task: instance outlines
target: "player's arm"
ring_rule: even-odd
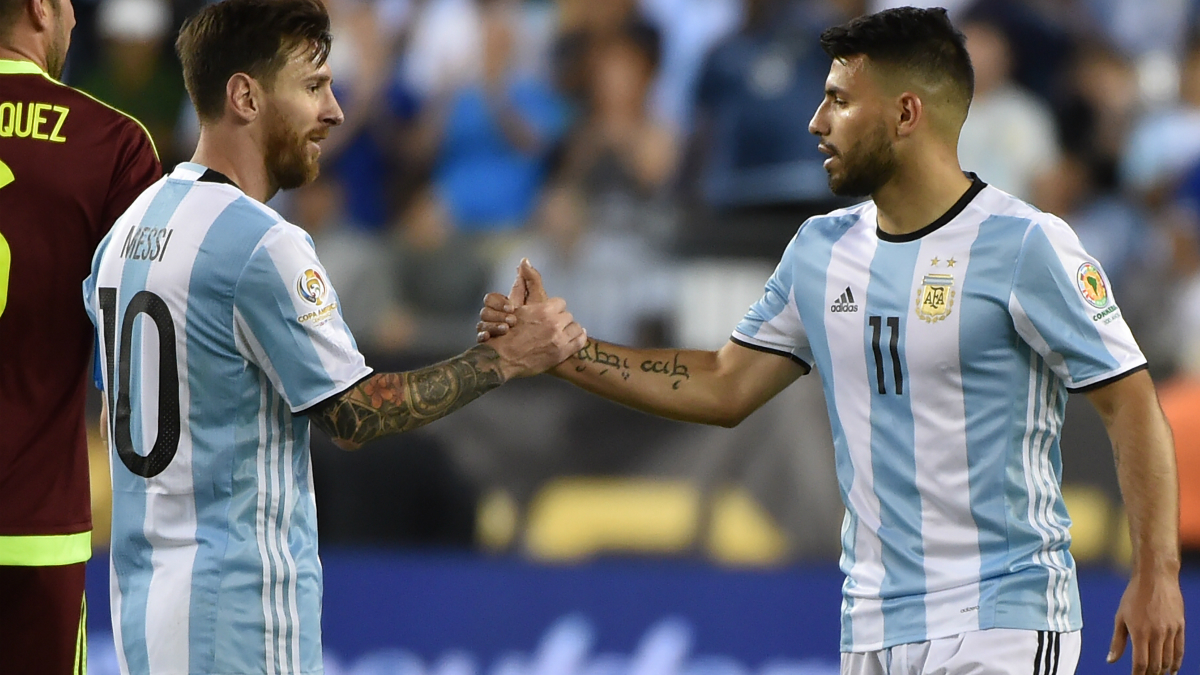
[[[414,429],[446,416],[504,383],[507,379],[502,371],[499,354],[492,347],[481,345],[453,358],[426,368],[407,372],[374,374],[334,399],[319,404],[309,415],[312,424],[323,430],[343,448],[352,449],[377,438]]]
[[[340,395],[317,405],[309,413],[311,422],[324,431],[343,449],[354,449],[374,439],[414,429],[444,417],[511,379],[539,374],[561,362],[585,344],[586,334],[565,309],[565,302],[559,298],[515,309],[516,324],[508,334],[484,345],[478,345],[455,357],[428,367],[408,372],[375,374],[363,380]]]
[[[1087,393],[1104,422],[1113,446],[1120,486],[1128,515],[1133,554],[1131,580],[1118,611],[1109,661],[1114,662],[1123,653],[1128,637],[1133,639],[1134,674],[1176,672],[1180,669],[1184,643],[1183,605],[1178,578],[1180,566],[1178,478],[1171,432],[1157,399],[1152,381],[1146,371],[1140,371]]]
[[[676,420],[729,427],[735,426],[806,372],[804,368],[784,356],[758,351],[730,342],[717,351],[659,349],[636,349],[590,340],[585,347],[550,372],[597,395],[652,414]]]

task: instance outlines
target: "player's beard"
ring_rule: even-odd
[[[886,126],[881,122],[845,152],[838,152],[837,156],[841,164],[841,173],[829,173],[829,185],[832,192],[839,196],[859,197],[871,195],[888,182],[896,172],[898,165],[894,147],[890,141]]]
[[[62,14],[61,0],[52,0],[51,6],[56,22],[57,34],[52,42],[47,46],[46,61],[47,74],[57,80],[61,79],[66,61],[70,38],[70,34]]]
[[[307,152],[308,139],[287,123],[286,119],[274,107],[269,107],[266,135],[266,153],[265,160],[269,181],[278,189],[293,189],[303,186],[316,178],[319,172],[319,165],[316,157],[311,157]]]

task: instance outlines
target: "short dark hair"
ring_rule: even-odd
[[[200,119],[205,122],[219,119],[223,113],[228,79],[238,73],[244,73],[270,87],[290,56],[299,48],[304,48],[315,63],[323,64],[328,57],[332,41],[329,15],[320,0],[223,0],[201,10],[186,21],[176,42],[176,50],[182,63],[185,85]]]
[[[866,56],[872,62],[900,68],[929,77],[939,79],[948,78],[962,92],[968,105],[973,96],[975,76],[963,34],[953,26],[944,8],[923,9],[902,7],[860,17],[842,25],[826,29],[819,38],[822,48],[831,58],[838,60],[860,55]]]

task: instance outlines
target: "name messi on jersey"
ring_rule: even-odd
[[[0,137],[8,138],[13,136],[62,143],[68,140],[60,134],[63,126],[70,111],[68,107],[39,102],[6,102],[0,102]],[[49,126],[53,121],[53,128]]]
[[[173,229],[164,228],[138,227],[130,230],[125,239],[120,254],[120,258],[134,260],[161,261],[164,257],[170,240],[173,234]]]

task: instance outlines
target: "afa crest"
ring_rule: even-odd
[[[303,271],[298,277],[296,283],[296,290],[300,297],[311,304],[318,306],[324,304],[327,292],[327,285],[319,272],[312,267]]]
[[[929,323],[933,323],[943,320],[950,314],[954,304],[955,293],[953,289],[954,279],[951,274],[927,274],[917,295],[915,309],[917,317]]]

